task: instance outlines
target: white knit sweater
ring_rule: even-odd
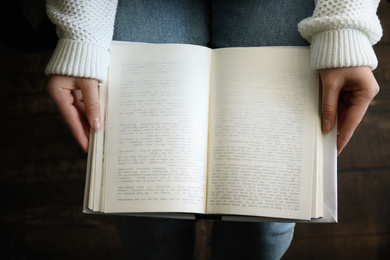
[[[311,43],[311,65],[314,70],[328,68],[359,66],[368,66],[374,69],[377,67],[377,60],[374,52],[372,46],[379,41],[382,35],[382,28],[376,13],[377,8],[380,0],[317,0],[316,7],[313,16],[301,21],[298,26],[301,35]]]
[[[377,65],[377,59],[373,50],[372,45],[379,41],[382,35],[382,29],[376,11],[380,0],[317,0],[315,10],[312,16],[299,23],[298,28],[302,36],[311,43],[311,63],[313,70],[325,68],[360,66],[370,66],[373,70]],[[95,78],[101,81],[106,79],[109,57],[108,49],[112,39],[117,0],[47,0],[47,13],[52,22],[57,25],[57,33],[59,37],[59,41],[51,59],[46,69],[46,74],[57,74],[91,78]]]

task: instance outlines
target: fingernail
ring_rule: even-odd
[[[101,128],[100,119],[98,116],[97,118],[93,119],[92,122],[92,128],[96,130],[99,130]]]
[[[330,131],[331,129],[331,124],[330,120],[323,120],[323,131],[326,133]]]

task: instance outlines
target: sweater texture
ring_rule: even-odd
[[[379,41],[382,35],[382,28],[376,13],[380,0],[317,0],[315,9],[312,16],[305,19],[298,24],[298,29],[302,36],[311,43],[311,66],[313,70],[329,68],[361,66],[368,66],[375,70],[378,62],[372,46]],[[57,27],[57,32],[59,39],[57,46],[45,70],[46,74],[57,74],[98,79],[100,81],[106,81],[109,61],[109,48],[113,35],[117,0],[47,0],[46,5],[48,16]]]

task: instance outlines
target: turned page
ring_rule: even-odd
[[[286,218],[310,219],[311,213],[312,177],[317,146],[313,142],[317,134],[319,121],[318,106],[318,76],[310,70],[309,57],[309,49],[301,47],[268,47],[266,48],[235,48],[214,50],[212,60],[212,77],[210,109],[210,122],[208,196],[207,212],[217,214],[236,214]]]
[[[191,212],[204,213],[206,192],[209,87],[211,51],[203,47],[187,45],[141,44],[113,43],[111,50],[111,58],[109,78],[108,103],[105,164],[106,177],[104,212]]]

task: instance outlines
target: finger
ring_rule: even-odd
[[[352,136],[357,127],[360,123],[364,116],[372,100],[377,94],[379,91],[379,86],[376,81],[370,70],[368,75],[362,79],[356,85],[356,83],[346,87],[346,89],[350,91],[346,91],[340,96],[339,115],[339,122],[338,149],[340,153],[344,148]]]
[[[84,107],[87,118],[90,125],[94,130],[99,130],[101,127],[101,114],[99,98],[98,87],[98,81],[90,79],[79,79],[77,83],[83,95]]]
[[[84,104],[82,95],[81,90],[77,89],[77,90],[72,91],[75,101],[74,100],[74,105],[77,110],[80,117],[80,121],[81,121],[86,137],[89,138],[90,128],[88,121],[85,115],[86,114]]]
[[[83,123],[86,121],[81,118],[81,116],[82,116],[77,109],[73,106],[68,106],[70,107],[64,107],[62,110],[60,107],[60,111],[66,122],[68,124],[71,131],[76,140],[83,150],[85,152],[87,152],[89,143],[88,139],[89,135],[89,131],[86,129],[88,128],[87,123]]]
[[[335,124],[337,116],[338,102],[340,91],[342,86],[342,82],[335,81],[333,80],[331,71],[327,71],[322,73],[321,72],[322,90],[322,103],[321,107],[322,121],[322,127],[324,132],[326,133],[332,130]]]
[[[85,110],[83,98],[82,93],[80,89],[77,89],[72,91],[72,94],[74,98],[74,105],[84,114],[85,114]]]
[[[337,140],[337,148],[339,155],[352,137],[354,132],[361,121],[368,108],[368,104],[363,104],[348,106],[344,106],[340,109],[339,118],[339,132]]]

